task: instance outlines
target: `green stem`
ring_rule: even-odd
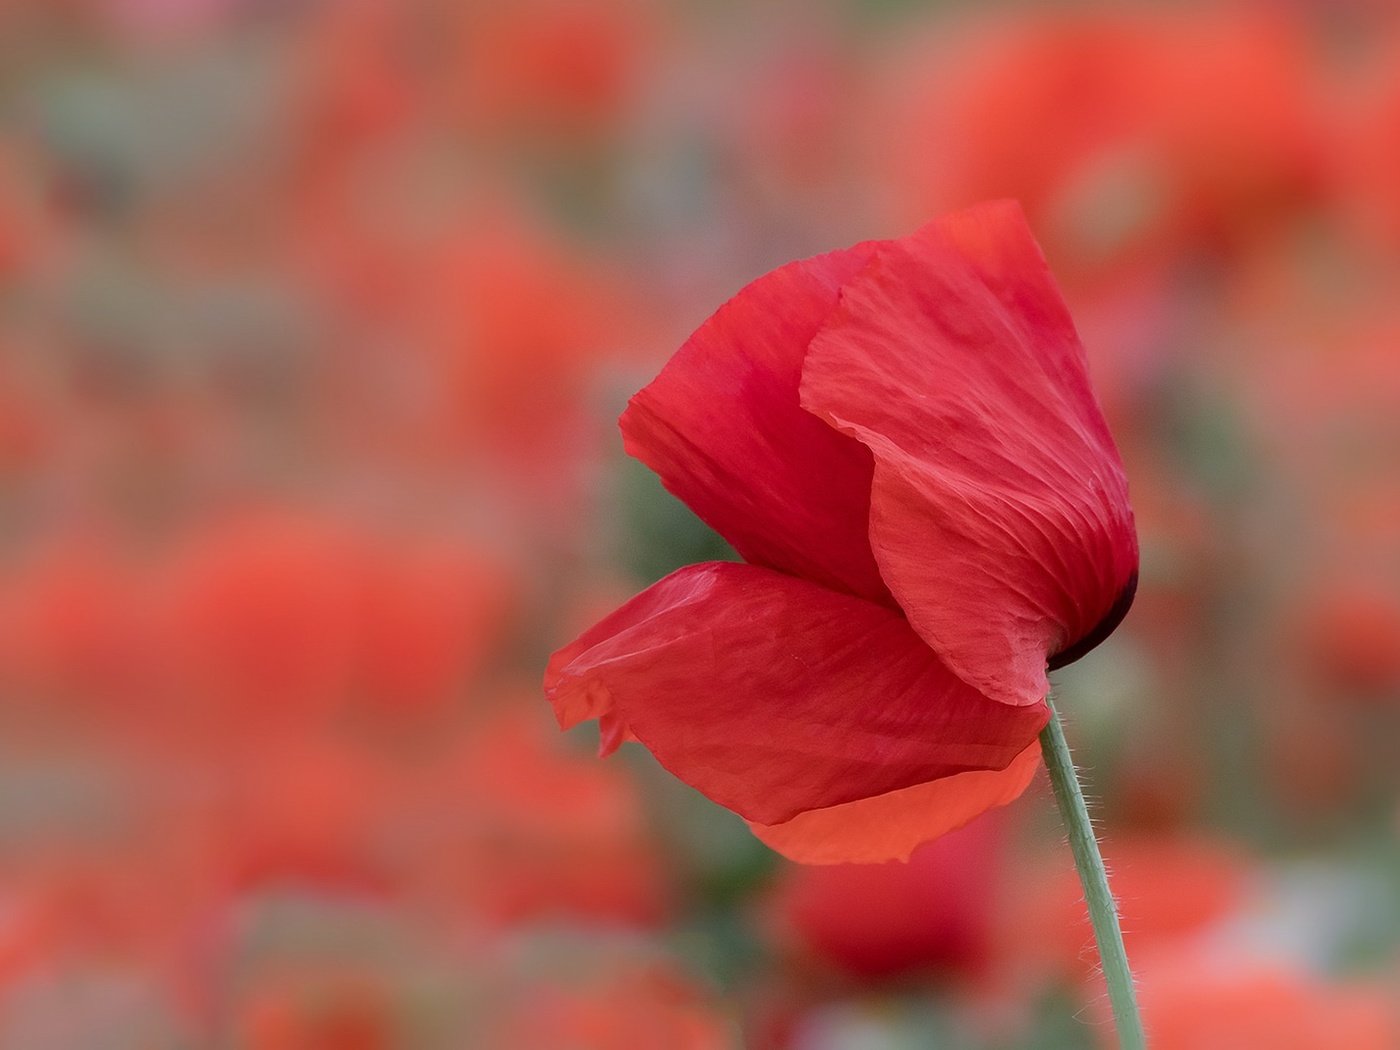
[[[1109,887],[1107,876],[1058,713],[1049,698],[1050,719],[1040,735],[1043,756],[1063,820],[1066,826],[1098,947],[1119,1039],[1121,1050],[1144,1050],[1146,1041],[1138,1010],[1132,974],[1127,959],[1115,902]]]

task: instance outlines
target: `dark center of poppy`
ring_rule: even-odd
[[[1098,646],[1118,627],[1132,605],[1138,582],[1138,573],[1135,569],[1108,611],[1092,630],[1076,642],[1049,658],[1048,669],[1053,671],[1076,661]]]

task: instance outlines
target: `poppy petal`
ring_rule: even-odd
[[[869,534],[884,579],[916,630],[958,676],[989,697],[1011,704],[1038,704],[1047,693],[1046,660],[1105,630],[1105,621],[1122,615],[1137,566],[1137,544],[1121,461],[1089,385],[1087,363],[1071,320],[1017,205],[1004,202],[966,210],[932,224],[911,237],[882,244],[870,264],[844,287],[840,304],[811,344],[803,367],[802,405],[870,448],[875,458]]]
[[[866,263],[875,245],[868,244],[788,264],[752,282],[708,319],[675,354],[655,380],[632,398],[620,421],[626,450],[653,470],[668,489],[732,544],[744,559],[876,601],[893,604],[871,553],[868,532],[872,462],[867,448],[832,429],[799,406],[798,391],[802,361],[808,342],[837,302],[840,288]]]
[[[1049,716],[1047,707],[1009,707],[984,698],[945,668],[896,611],[780,573],[738,563],[709,563],[683,568],[645,591],[556,655],[547,671],[545,687],[563,725],[611,712],[666,768],[717,802],[759,823],[780,824],[807,810],[825,808],[972,770],[1003,769],[1032,741]]]
[[[959,828],[987,810],[1010,803],[1024,792],[1040,765],[1040,748],[1037,740],[1022,751],[1004,771],[972,771],[840,805],[804,812],[779,825],[749,824],[753,833],[770,847],[793,861],[812,864],[877,863],[893,860],[906,861],[918,846]]]

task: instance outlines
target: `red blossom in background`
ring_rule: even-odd
[[[785,266],[748,286],[697,331],[650,386],[634,397],[620,423],[627,448],[749,561],[681,568],[553,655],[545,687],[563,727],[599,718],[605,754],[629,736],[642,741],[670,771],[746,818],[766,843],[796,859],[817,862],[906,858],[914,847],[1020,795],[1037,767],[1037,735],[1048,717],[1046,668],[1070,661],[1101,641],[1125,613],[1136,581],[1137,546],[1121,462],[1089,386],[1083,349],[1019,208],[1002,202],[955,213],[904,239],[870,243]]]
[[[1368,984],[1330,984],[1273,961],[1232,959],[1224,961],[1187,951],[1157,961],[1147,969],[1143,987],[1143,1010],[1154,1050],[1199,1050],[1216,1047],[1269,1047],[1281,1050],[1313,1050],[1324,1046],[1342,1050],[1387,1050],[1400,1040],[1400,1014],[1388,989]]]
[[[1126,940],[1133,958],[1146,958],[1186,942],[1229,917],[1249,898],[1254,885],[1246,856],[1226,843],[1200,835],[1161,834],[1119,837],[1106,851]],[[1047,856],[1023,862],[1040,873],[1033,887],[1013,898],[1001,916],[1001,938],[1008,949],[1014,944],[1018,965],[1029,970],[1044,968],[1092,979],[1095,961],[1085,952],[1093,937],[1083,913],[1083,893],[1075,871]]]
[[[659,924],[668,914],[667,888],[655,844],[650,840],[636,787],[619,767],[606,767],[566,749],[534,710],[523,708],[485,720],[470,736],[410,777],[405,793],[416,821],[399,830],[399,846],[410,835],[419,855],[431,853],[434,863],[409,866],[398,874],[404,897],[430,904],[437,915],[467,915],[474,924],[504,928],[531,920],[572,919],[602,924],[645,927]]]
[[[1300,21],[1281,11],[1264,9],[1191,10],[1143,7],[1133,9],[1025,12],[973,21],[956,32],[940,25],[937,39],[920,41],[894,69],[877,151],[888,168],[901,214],[917,214],[1001,193],[1021,200],[1067,283],[1120,278],[1124,272],[1201,253],[1211,258],[1234,258],[1273,243],[1279,229],[1323,200],[1331,178],[1321,128],[1322,103],[1312,76],[1308,38]]]
[[[973,974],[985,968],[992,957],[996,894],[991,891],[997,879],[1008,826],[994,812],[913,852],[908,863],[795,866],[785,870],[770,905],[776,935],[799,955],[860,979],[877,980],[923,970]]]

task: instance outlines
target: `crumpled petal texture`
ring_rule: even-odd
[[[778,825],[807,810],[825,808],[970,771],[1005,769],[1034,739],[1049,715],[1046,706],[1013,708],[986,699],[949,672],[895,611],[772,570],[722,561],[683,568],[644,592],[557,655],[547,674],[546,688],[564,726],[611,711],[674,774],[749,820]]]
[[[805,348],[836,305],[841,288],[869,261],[873,243],[788,264],[756,280],[724,305],[692,335],[653,382],[633,397],[620,421],[626,449],[657,473],[667,488],[734,546],[744,559],[877,601],[892,603],[867,540],[873,460],[866,447],[826,425],[799,405],[798,390]]]
[[[955,214],[907,238],[882,244],[867,267],[843,288],[839,305],[809,346],[801,386],[802,405],[869,447],[875,459],[869,534],[884,580],[920,635],[964,681],[1005,704],[1037,704],[1047,695],[1046,660],[1094,632],[1132,582],[1139,554],[1121,461],[1089,385],[1085,356],[1065,307],[1017,206],[994,203]]]

